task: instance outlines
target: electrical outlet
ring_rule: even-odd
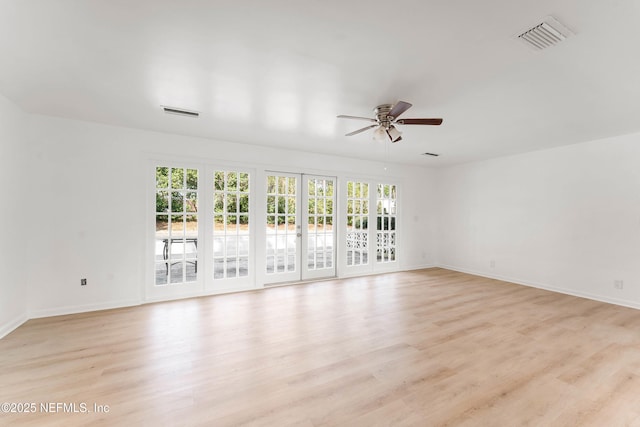
[[[82,278],[81,281],[81,286],[86,286],[87,284],[87,280],[86,278]]]
[[[491,269],[495,268],[495,260],[490,260],[490,268],[493,268]]]
[[[614,288],[617,289],[623,289],[623,280],[614,280]]]

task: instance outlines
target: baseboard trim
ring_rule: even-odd
[[[247,286],[236,288],[222,288],[211,292],[199,291],[187,294],[181,295],[148,296],[139,304],[141,305],[180,300],[196,298],[209,297],[234,293],[254,291],[264,289],[261,287],[259,288]]]
[[[0,327],[0,340],[15,330],[30,319],[25,312]]]
[[[105,303],[74,306],[58,307],[41,310],[33,310],[29,312],[29,318],[33,319],[38,318],[74,314],[95,311],[122,308],[141,305],[140,301],[123,300],[125,301],[120,301]]]
[[[439,267],[438,265],[434,264],[425,264],[423,265],[405,266],[402,271],[408,271],[421,270],[426,269]]]
[[[448,265],[438,265],[437,267],[445,269],[469,274],[487,278],[540,289],[583,298],[616,305],[640,310],[640,303],[637,303],[601,295],[578,291],[571,289],[554,286],[542,283],[529,281],[507,276],[497,275],[471,269]]]

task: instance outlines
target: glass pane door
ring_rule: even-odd
[[[299,198],[300,174],[271,173],[267,175],[266,190],[266,269],[267,283],[273,283],[300,280],[301,276],[300,263],[300,256],[301,228],[299,218]]]
[[[377,259],[377,263],[391,263],[396,262],[396,223],[398,215],[397,210],[397,189],[395,185],[391,184],[378,184],[377,189],[377,239],[376,237]]]
[[[303,180],[304,196],[303,200],[305,213],[302,240],[304,256],[302,274],[302,279],[336,276],[335,260],[335,245],[336,241],[335,224],[335,178],[318,176],[304,175]]]
[[[336,185],[334,177],[329,177],[282,173],[268,173],[266,187],[266,283],[278,283],[324,277],[332,277],[336,275],[335,258],[336,254],[335,213]]]
[[[155,246],[155,286],[183,284],[196,281],[198,273],[198,170],[178,167],[156,167]]]
[[[214,205],[213,228],[213,281],[230,284],[242,282],[242,278],[248,278],[251,270],[250,243],[250,173],[242,170],[215,170],[213,174],[214,189],[213,193]]]
[[[368,225],[369,219],[369,183],[358,181],[347,181],[346,239],[346,263],[347,267],[352,267],[367,266],[369,263],[369,229]]]

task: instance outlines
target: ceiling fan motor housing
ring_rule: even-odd
[[[390,104],[384,104],[377,106],[374,110],[375,115],[377,120],[385,129],[389,129],[393,118],[388,115],[394,105]]]

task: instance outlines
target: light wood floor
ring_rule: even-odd
[[[278,426],[388,426],[609,426],[640,425],[640,311],[439,269],[324,282],[29,321],[0,342],[0,402],[26,403],[59,402],[109,406],[109,414],[53,413],[0,414],[0,425],[236,426],[241,425]]]

